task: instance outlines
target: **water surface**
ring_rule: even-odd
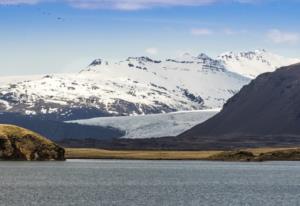
[[[262,205],[266,206],[270,205],[300,205],[300,162],[239,163],[208,162],[200,161],[127,161],[105,160],[73,160],[65,162],[50,162],[34,163],[12,162],[0,162],[0,205],[12,206],[17,205],[43,205],[47,206],[62,205],[75,205],[81,206],[85,205],[124,206],[169,206],[180,205],[184,206],[213,205],[219,206],[224,205]]]

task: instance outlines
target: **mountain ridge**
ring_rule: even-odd
[[[150,114],[207,109],[222,107],[227,100],[239,91],[242,87],[250,82],[250,78],[244,76],[227,67],[223,60],[212,58],[201,52],[197,57],[187,53],[181,57],[162,60],[156,60],[145,56],[137,57],[129,57],[125,60],[112,63],[102,59],[96,59],[86,68],[81,70],[77,73],[67,74],[45,75],[44,77],[10,84],[0,85],[0,111],[19,113],[23,115],[36,116],[47,119],[63,121],[69,120],[84,119],[105,116],[125,116]],[[270,68],[265,69],[267,72]]]

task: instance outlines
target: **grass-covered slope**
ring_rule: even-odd
[[[40,160],[38,161],[47,160],[64,160],[64,149],[60,147],[51,141],[43,137],[38,134],[26,129],[19,127],[11,125],[6,125],[0,124],[0,159],[5,160]]]

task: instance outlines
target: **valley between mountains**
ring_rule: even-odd
[[[101,59],[96,59],[84,69],[79,69],[77,73],[67,74],[54,74],[11,77],[0,77],[0,123],[7,124],[14,124],[31,129],[55,141],[60,142],[66,146],[90,146],[94,145],[108,147],[121,138],[121,142],[127,139],[139,139],[147,145],[155,138],[164,137],[176,144],[176,138],[171,138],[209,119],[218,113],[226,102],[259,75],[265,72],[272,72],[281,67],[300,62],[300,59],[283,57],[263,50],[236,53],[227,52],[215,58],[210,57],[202,53],[196,56],[185,54],[181,57],[158,60],[147,57],[130,57],[124,60],[112,62]]]

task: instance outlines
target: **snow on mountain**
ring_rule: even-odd
[[[101,59],[94,60],[89,66],[78,73],[37,76],[0,78],[0,111],[21,113],[21,114],[41,116],[48,119],[63,120],[69,120],[107,116],[126,116],[142,114],[149,114],[196,110],[222,107],[225,102],[253,78],[262,73],[272,71],[279,67],[299,62],[300,60],[282,57],[263,50],[258,50],[251,52],[244,52],[238,53],[228,52],[221,55],[215,60],[204,54],[194,56],[187,53],[178,58],[162,60],[154,60],[148,57],[130,57],[125,60],[117,62],[111,62]]]
[[[189,54],[185,54],[182,58],[168,59],[163,61],[159,60],[154,60],[147,57],[130,57],[125,60],[113,63],[100,59],[93,61],[89,66],[78,73],[74,74],[54,75],[48,75],[36,80],[10,84],[0,87],[0,110],[10,112],[15,112],[30,115],[36,115],[51,119],[66,120],[89,118],[102,116],[121,115],[129,115],[163,113],[188,110],[195,110],[222,107],[226,100],[239,91],[241,87],[249,82],[249,79],[235,73],[229,71],[217,60],[211,58],[204,54],[197,56],[193,56]]]
[[[254,78],[260,74],[267,72],[272,72],[281,67],[286,66],[300,62],[300,59],[292,58],[288,58],[268,52],[265,50],[255,50],[255,51],[235,53],[231,52],[227,52],[223,54],[221,54],[218,58],[224,65],[228,70],[250,78]]]
[[[195,111],[179,112],[164,114],[159,114],[145,115],[135,116],[113,117],[108,117],[96,118],[84,120],[72,121],[74,123],[78,123],[82,125],[87,125],[107,127],[117,128],[118,129],[126,132],[125,136],[120,138],[136,139],[165,137],[168,136],[176,136],[198,124],[202,123],[216,114],[221,110],[217,109],[214,109],[212,110],[205,110]]]
[[[22,76],[4,76],[0,77],[0,86],[2,86],[6,85],[20,82],[25,81],[30,81],[39,79],[44,75],[24,75]]]

